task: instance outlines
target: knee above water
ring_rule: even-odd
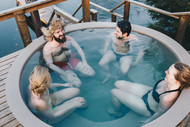
[[[112,95],[116,95],[119,91],[118,89],[112,89],[111,92]]]

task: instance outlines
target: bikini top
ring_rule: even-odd
[[[70,58],[71,54],[71,51],[67,48],[62,47],[60,51],[55,53],[52,53],[54,63],[55,62],[68,62]]]
[[[155,84],[153,90],[152,95],[154,99],[158,104],[160,100],[159,96],[160,97],[162,94],[173,92],[179,91],[180,94],[180,88],[173,90],[166,91],[160,94],[156,91],[156,89],[158,85],[161,81],[164,81],[162,80],[164,79],[160,80]]]

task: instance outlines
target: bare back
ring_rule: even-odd
[[[48,110],[52,108],[51,99],[49,95],[49,91],[47,90],[43,95],[39,96],[35,94],[29,89],[29,97],[30,95],[29,100],[29,104],[31,108],[35,110],[36,109],[40,111]]]

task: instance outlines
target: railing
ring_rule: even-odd
[[[177,12],[173,13],[160,9],[144,4],[133,0],[124,0],[127,2],[132,3],[137,5],[151,10],[165,15],[175,18],[180,20],[178,26],[178,28],[176,32],[175,40],[179,43],[181,44],[183,40],[184,36],[187,26],[190,21],[190,11],[186,12]]]
[[[143,3],[132,0],[125,0],[114,8],[112,9],[111,10],[94,3],[89,1],[90,0],[82,0],[82,4],[80,5],[79,6],[75,12],[74,12],[73,16],[78,12],[81,7],[83,7],[83,20],[89,22],[90,20],[90,10],[89,5],[91,5],[104,11],[111,14],[112,18],[111,17],[112,22],[116,22],[116,18],[119,17],[125,19],[123,20],[127,20],[129,19],[130,5],[131,3],[148,9],[165,15],[175,18],[180,20],[178,26],[178,28],[176,32],[175,40],[181,44],[183,40],[185,32],[186,29],[188,24],[190,21],[190,11],[186,12],[176,12],[174,13],[170,12],[157,8],[147,5]],[[123,4],[124,6],[124,14],[122,15],[115,12],[114,11],[118,8],[122,6]],[[84,15],[84,14],[88,14],[89,15]],[[92,17],[94,20],[93,16],[92,14]],[[94,16],[96,16],[95,14]]]
[[[24,46],[26,46],[30,43],[32,42],[28,27],[25,15],[27,13],[35,11],[41,8],[47,7],[52,5],[57,4],[61,2],[65,1],[67,0],[42,0],[32,3],[30,3],[25,5],[16,7],[2,11],[0,13],[0,21],[6,20],[11,18],[15,18],[20,34],[23,41]]]
[[[80,22],[83,20],[85,22],[90,22],[90,14],[92,15],[92,19],[96,21],[97,19],[97,12],[96,12],[93,14],[90,8],[90,4],[91,5],[104,11],[111,14],[112,18],[112,22],[116,22],[116,18],[119,17],[124,18],[122,19],[127,20],[129,19],[130,5],[131,3],[148,9],[165,15],[175,18],[180,20],[176,34],[175,40],[179,42],[179,43],[183,43],[182,42],[185,32],[186,29],[190,19],[190,11],[186,12],[177,12],[173,13],[160,9],[147,5],[143,3],[132,0],[125,0],[114,8],[112,9],[108,9],[103,7],[88,0],[82,0],[82,3],[76,10],[73,14],[72,16],[74,16],[82,6],[83,12],[83,19],[81,19]],[[32,12],[42,8],[56,4],[67,0],[41,0],[33,3],[31,3],[21,6],[10,9],[3,11],[0,12],[0,21],[6,20],[14,17],[17,23],[20,34],[24,44],[24,46],[27,46],[31,41],[31,36],[30,36],[26,21],[25,13]],[[124,14],[122,15],[115,12],[114,11],[123,5],[124,5]]]

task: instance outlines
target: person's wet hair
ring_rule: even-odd
[[[177,70],[177,74],[175,75],[175,79],[180,82],[181,86],[181,90],[182,89],[190,87],[190,67],[187,65],[186,64],[177,62],[177,63],[174,64],[175,69]]]
[[[127,33],[129,34],[126,36],[129,36],[131,32],[131,25],[129,21],[125,21],[121,20],[123,21],[118,21],[117,25],[120,29],[122,33],[122,34]]]

